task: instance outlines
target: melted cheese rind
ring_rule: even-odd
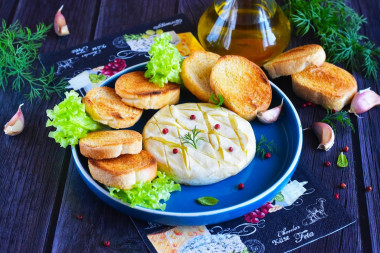
[[[154,115],[146,124],[143,131],[143,141],[144,149],[150,152],[157,160],[159,170],[163,171],[174,179],[177,183],[192,185],[205,185],[215,183],[236,174],[246,167],[252,160],[255,154],[256,148],[256,143],[254,133],[250,123],[233,112],[225,108],[219,108],[212,104],[204,103],[188,103],[177,105],[169,105],[163,108]],[[191,145],[182,143],[180,137],[191,131],[195,127],[202,132],[198,135],[206,140],[204,141],[199,141],[196,149]],[[167,134],[162,134],[164,127],[169,130]],[[195,121],[190,119],[190,115],[196,115]],[[215,124],[220,124],[219,130],[214,128]],[[174,148],[178,148],[178,154],[173,153]],[[234,148],[232,152],[228,151],[230,147]]]

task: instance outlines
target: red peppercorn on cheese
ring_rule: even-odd
[[[250,123],[235,113],[225,108],[217,107],[216,105],[205,103],[187,103],[178,105],[170,105],[163,108],[154,115],[146,124],[143,131],[143,143],[144,149],[148,151],[157,159],[158,165],[158,169],[169,175],[178,183],[192,185],[205,185],[215,183],[236,174],[246,167],[253,160],[256,150],[256,143],[254,133]],[[163,129],[168,129],[167,133],[163,135]],[[214,126],[218,124],[218,129]],[[175,148],[178,152],[174,153]]]

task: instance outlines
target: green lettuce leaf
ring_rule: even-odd
[[[78,144],[79,139],[86,136],[89,131],[97,130],[102,128],[102,125],[98,123],[93,120],[86,114],[85,109],[85,105],[81,103],[81,98],[78,93],[73,90],[69,92],[65,92],[66,98],[59,104],[54,106],[53,110],[48,109],[46,112],[49,119],[47,120],[46,127],[55,126],[56,130],[49,133],[49,137],[54,138],[56,142],[60,144],[61,147],[65,148],[69,145],[74,145]]]
[[[170,197],[170,192],[177,191],[181,191],[181,186],[169,178],[165,173],[158,171],[157,176],[153,181],[145,182],[140,182],[134,185],[132,189],[128,190],[123,190],[116,188],[112,187],[108,187],[110,195],[115,198],[120,199],[122,202],[129,203],[131,207],[135,207],[136,205],[152,209],[158,209],[165,210],[166,204],[160,201],[167,201]]]
[[[160,37],[156,37],[149,51],[150,56],[150,60],[147,65],[147,70],[145,73],[145,78],[150,78],[150,82],[154,83],[161,87],[163,87],[165,83],[172,82],[182,84],[182,80],[180,74],[181,70],[181,66],[183,59],[175,46],[170,43],[171,39],[172,39],[170,35],[164,32]]]

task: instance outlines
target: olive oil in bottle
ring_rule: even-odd
[[[244,56],[260,66],[282,52],[288,45],[290,38],[290,25],[289,21],[280,8],[274,0],[215,0],[214,2],[201,17],[198,24],[198,36],[201,44],[207,51],[211,51],[221,55],[232,54]]]

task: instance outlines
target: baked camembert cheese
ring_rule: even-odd
[[[146,124],[143,131],[143,143],[144,149],[150,152],[157,160],[159,170],[163,171],[170,176],[178,183],[190,185],[206,185],[215,183],[238,173],[250,163],[254,157],[256,149],[256,143],[254,133],[250,123],[235,113],[225,108],[217,107],[216,105],[205,103],[186,103],[178,105],[169,105],[163,108],[154,115]],[[200,138],[196,144],[196,148],[188,143],[184,143],[183,137],[188,133],[192,134],[193,129],[200,131],[196,138]]]

